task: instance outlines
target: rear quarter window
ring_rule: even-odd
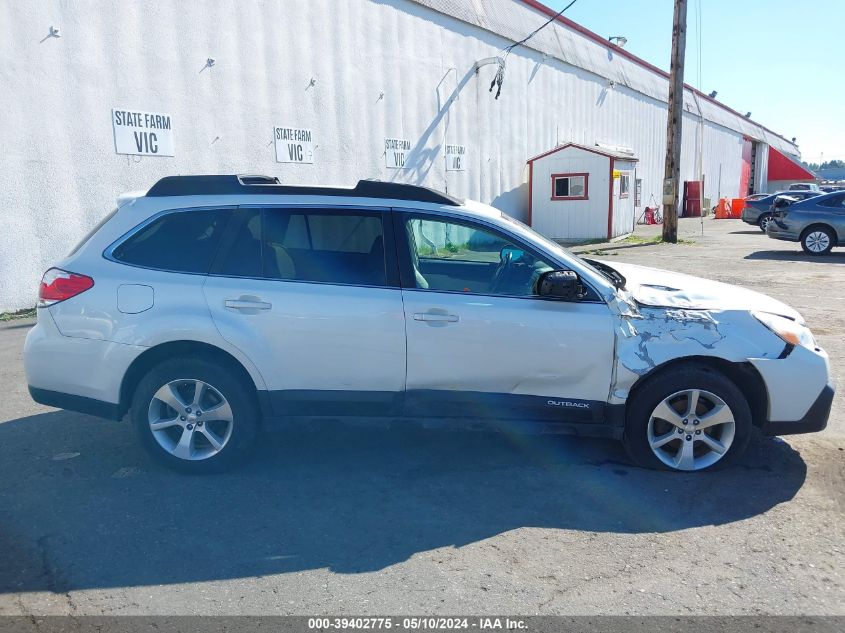
[[[206,274],[209,269],[232,211],[227,209],[215,210],[191,210],[170,212],[154,220],[134,233],[113,249],[112,256],[115,260],[132,265],[168,271]]]

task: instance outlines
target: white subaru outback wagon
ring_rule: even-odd
[[[581,259],[494,208],[415,186],[362,180],[355,188],[287,187],[271,177],[222,175],[164,177],[144,195],[122,196],[116,209],[66,257],[46,272],[40,285],[38,319],[25,344],[25,366],[31,396],[39,403],[120,420],[128,414],[144,447],[165,463],[190,473],[222,469],[243,457],[263,429],[300,419],[312,423],[341,418],[497,427],[542,433],[565,433],[621,439],[634,463],[690,472],[728,463],[743,454],[754,426],[771,435],[821,431],[826,425],[833,397],[827,358],[796,311],[767,296],[724,284],[649,268]]]

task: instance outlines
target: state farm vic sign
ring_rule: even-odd
[[[314,164],[314,147],[311,129],[283,126],[276,126],[273,131],[276,157],[276,161],[282,163],[295,163]]]
[[[411,150],[411,142],[405,139],[391,138],[384,138],[384,145],[385,167],[391,169],[406,169],[406,159]]]
[[[151,156],[174,156],[173,128],[171,116],[168,114],[119,109],[115,108],[112,112],[112,119],[116,154]]]

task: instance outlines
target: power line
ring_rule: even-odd
[[[504,49],[505,57],[516,47],[524,44],[552,22],[556,20],[578,0],[572,0],[572,1],[543,24],[521,40],[512,44]]]
[[[556,20],[578,0],[572,0],[565,7],[547,20],[547,21],[524,38],[502,49],[502,54],[497,59],[498,68],[495,76],[490,85],[489,92],[492,92],[494,87],[498,87],[494,98],[499,99],[501,88],[504,78],[507,59],[511,51],[517,47],[523,45],[531,39],[547,26]]]

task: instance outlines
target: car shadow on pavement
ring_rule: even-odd
[[[695,474],[655,472],[629,466],[618,442],[578,438],[425,430],[381,430],[336,426],[268,435],[255,456],[239,470],[219,475],[198,477],[175,474],[154,464],[138,448],[127,425],[66,412],[49,412],[0,423],[0,593],[30,591],[67,592],[71,590],[209,581],[326,568],[341,574],[380,570],[428,550],[472,544],[521,527],[620,533],[659,533],[738,521],[764,513],[794,496],[806,478],[806,464],[786,442],[757,436],[740,465],[720,471]]]
[[[845,264],[845,252],[832,252],[827,255],[821,256],[814,256],[805,254],[800,248],[796,251],[785,251],[775,250],[757,251],[746,255],[744,259],[753,260],[762,260],[785,261],[804,262],[824,264]]]

